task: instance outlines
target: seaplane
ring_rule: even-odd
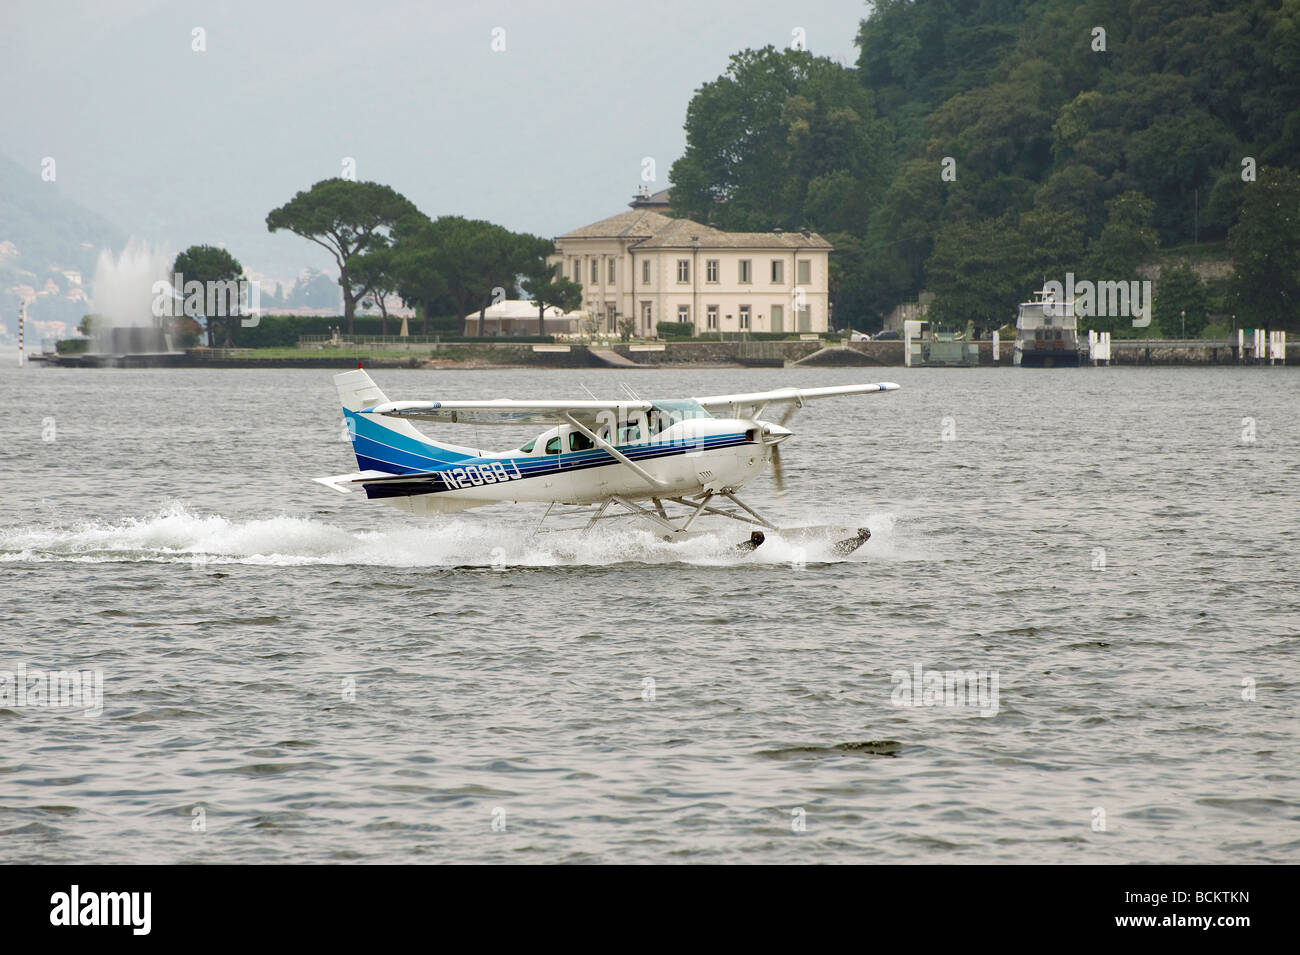
[[[391,401],[362,368],[334,376],[358,471],[313,479],[343,494],[360,487],[367,497],[423,517],[495,504],[548,503],[543,523],[556,507],[571,507],[590,517],[580,531],[588,532],[604,519],[632,518],[664,540],[675,541],[710,532],[695,529],[698,520],[726,518],[744,525],[749,534],[733,546],[751,552],[774,534],[789,542],[824,540],[838,556],[852,553],[870,538],[869,528],[799,527],[782,529],[740,498],[737,491],[771,465],[778,494],[785,493],[779,446],[794,434],[785,425],[810,400],[886,393],[900,387],[889,382],[654,400],[641,399],[629,388],[625,399],[519,399]],[[548,427],[518,448],[495,452],[432,440],[414,426],[413,421],[453,424]]]

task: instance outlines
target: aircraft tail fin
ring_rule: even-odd
[[[364,472],[378,471],[388,474],[409,474],[429,471],[476,455],[471,450],[435,442],[416,429],[409,421],[378,415],[365,414],[363,410],[388,402],[388,398],[364,370],[358,369],[338,374],[334,378],[359,469]]]

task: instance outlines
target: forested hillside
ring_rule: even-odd
[[[73,270],[81,273],[84,283],[89,284],[100,248],[119,248],[125,238],[113,224],[59,193],[56,184],[42,180],[39,169],[25,169],[0,155],[0,297],[0,325],[16,332],[17,290],[21,287],[43,291],[52,282],[59,292],[41,295],[28,305],[28,316],[37,321],[62,321],[73,327],[85,312],[85,302],[67,299],[64,294],[75,286],[63,273]]]
[[[1169,285],[1198,310],[1237,313],[1238,324],[1300,327],[1300,0],[881,0],[860,27],[856,70],[798,50],[748,50],[734,55],[727,73],[701,87],[687,109],[687,151],[672,169],[674,212],[733,230],[813,228],[834,242],[832,289],[836,324],[872,328],[896,304],[933,291],[935,318],[987,327],[1004,323],[1031,289],[1068,271],[1096,280],[1130,280],[1157,249],[1228,250],[1236,278],[1210,290],[1185,280]]]

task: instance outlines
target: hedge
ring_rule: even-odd
[[[263,315],[258,325],[234,329],[234,344],[239,347],[296,347],[300,336],[329,336],[336,327],[345,336],[346,320],[340,315],[322,316]],[[382,335],[380,316],[356,315],[352,335]],[[401,318],[390,317],[387,322],[387,334],[394,336],[400,331]],[[408,320],[408,329],[412,335],[422,334],[423,320],[412,318]],[[430,318],[430,326],[434,335],[439,325],[446,327],[448,319]]]

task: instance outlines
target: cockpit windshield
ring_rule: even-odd
[[[671,418],[673,423],[684,420],[695,418],[707,418],[712,416],[699,403],[691,399],[682,399],[678,400],[656,400],[651,411],[652,416],[657,414],[664,419]]]

